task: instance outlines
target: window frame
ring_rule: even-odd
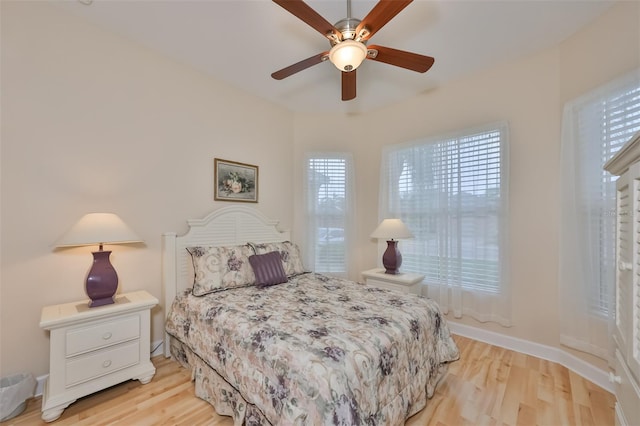
[[[352,241],[352,229],[354,189],[354,166],[352,154],[347,152],[310,152],[305,155],[304,177],[306,225],[306,248],[305,252],[306,264],[316,272],[345,277],[349,275],[350,269],[350,248]],[[339,217],[324,215],[318,211],[318,197],[317,193],[324,185],[314,181],[310,176],[312,161],[325,162],[325,167],[334,167],[327,164],[332,161],[342,162],[344,168],[340,177],[343,181],[342,188],[334,189],[333,193],[341,191],[345,194],[342,203],[342,213]],[[318,237],[321,229],[332,230],[334,237],[329,238],[329,234],[323,246]],[[342,238],[342,244],[340,244],[339,237],[335,237],[336,229],[343,229]],[[341,249],[339,255],[332,255],[331,251],[335,251],[338,245]],[[325,258],[320,253],[320,249],[327,253]],[[336,258],[341,260],[335,263]],[[322,264],[323,257],[326,261]]]
[[[508,124],[504,121],[489,124],[474,128],[465,129],[448,134],[438,135],[409,142],[385,147],[382,157],[381,187],[385,193],[381,199],[380,212],[382,217],[399,217],[411,228],[412,221],[406,219],[406,213],[400,206],[401,197],[393,192],[389,170],[390,155],[395,152],[427,146],[435,146],[448,143],[460,146],[471,140],[474,136],[494,133],[499,135],[498,159],[499,181],[497,213],[497,233],[496,242],[499,252],[496,265],[497,283],[492,286],[471,286],[463,277],[454,284],[460,286],[462,290],[474,293],[484,293],[488,296],[505,294],[509,293],[506,288],[508,280],[508,241],[507,237],[508,227],[508,145],[509,133]],[[447,263],[451,256],[442,256],[439,252],[445,250],[439,242],[436,253],[439,278],[434,279],[433,274],[422,264],[422,268],[409,266],[404,262],[403,270],[427,275],[425,284],[436,287],[451,285],[450,280],[442,276],[446,271],[448,267]],[[408,247],[413,243],[409,241],[402,241],[404,258],[408,257]],[[433,222],[432,227],[438,228],[437,220],[429,216],[428,221]],[[489,167],[493,171],[496,167]]]

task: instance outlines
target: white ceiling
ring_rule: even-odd
[[[370,43],[435,57],[435,64],[427,73],[423,74],[372,61],[365,61],[357,72],[357,99],[341,102],[340,72],[329,62],[319,64],[280,81],[270,78],[272,72],[329,49],[330,45],[322,35],[270,0],[186,0],[152,1],[83,0],[56,2],[59,6],[85,17],[112,31],[190,65],[223,81],[295,111],[314,112],[362,112],[413,97],[451,80],[503,61],[514,59],[558,43],[601,14],[614,3],[608,0],[507,0],[499,1],[477,0],[415,0],[371,38]],[[308,4],[332,24],[346,17],[346,0],[307,0]],[[375,6],[376,0],[352,0],[352,17],[362,19]]]

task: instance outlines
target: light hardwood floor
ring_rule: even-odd
[[[614,425],[614,399],[613,395],[558,364],[454,335],[461,352],[461,360],[451,364],[449,371],[425,409],[408,420],[406,426],[517,425]],[[234,425],[230,418],[218,416],[210,405],[196,397],[189,373],[174,362],[163,357],[154,357],[153,361],[158,371],[149,385],[142,385],[137,381],[129,381],[79,400],[66,409],[61,418],[50,424],[56,426],[79,425],[120,425],[133,426],[156,425]],[[41,399],[35,398],[28,401],[27,408],[23,414],[1,425],[46,425],[40,418]]]

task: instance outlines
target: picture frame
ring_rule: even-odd
[[[258,188],[259,166],[239,162],[214,158],[214,200],[219,201],[249,202],[258,203]]]

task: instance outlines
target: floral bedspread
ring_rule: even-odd
[[[424,297],[378,289],[353,282],[312,273],[292,277],[287,283],[265,288],[247,287],[196,297],[187,292],[177,297],[169,313],[166,324],[167,332],[185,344],[212,368],[272,425],[398,425],[423,408],[446,370],[448,363],[459,358],[459,353],[436,303]]]

